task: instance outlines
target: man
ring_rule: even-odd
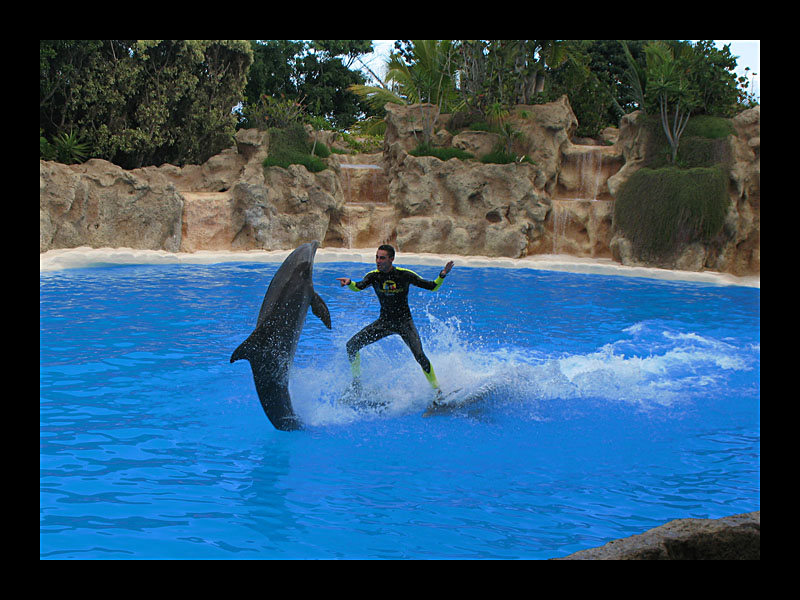
[[[454,261],[449,261],[434,281],[425,280],[412,271],[392,266],[396,250],[390,245],[381,245],[376,252],[376,270],[368,272],[360,282],[354,282],[348,277],[337,278],[342,287],[347,286],[354,291],[361,291],[372,285],[380,302],[380,315],[378,319],[365,327],[350,339],[346,346],[353,376],[352,389],[357,392],[360,388],[360,349],[389,335],[396,334],[400,335],[413,354],[436,393],[437,398],[441,398],[441,391],[432,365],[422,349],[422,344],[408,305],[408,292],[411,285],[433,291],[439,290],[443,281],[454,265]]]

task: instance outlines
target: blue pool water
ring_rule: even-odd
[[[334,402],[350,378],[344,342],[378,314],[377,300],[371,290],[357,294],[339,286],[334,277],[360,278],[372,264],[321,263],[314,268],[315,287],[330,307],[334,330],[328,330],[309,312],[289,384],[296,410],[308,427],[303,432],[276,432],[261,410],[247,362],[229,363],[230,352],[252,331],[268,282],[279,265],[234,263],[221,265],[121,266],[40,273],[40,556],[44,558],[552,558],[641,532],[677,517],[715,518],[760,509],[760,289],[594,275],[457,266],[438,293],[413,288],[410,301],[425,348],[445,389],[489,390],[482,402],[459,414],[422,419],[431,390],[411,355],[396,335],[362,350],[362,368],[373,392],[392,402],[384,412],[355,411]],[[413,269],[432,280],[440,268],[419,266]]]

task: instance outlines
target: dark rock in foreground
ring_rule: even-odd
[[[681,519],[675,520],[641,534],[612,541],[598,548],[584,550],[555,560],[760,560],[760,511],[716,519]]]

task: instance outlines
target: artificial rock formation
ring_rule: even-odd
[[[83,246],[183,251],[214,250],[289,249],[313,238],[330,247],[371,247],[388,241],[404,251],[515,258],[531,254],[563,253],[583,257],[612,257],[624,264],[637,264],[625,240],[613,231],[613,200],[623,182],[643,164],[646,141],[639,114],[625,115],[618,130],[605,131],[600,142],[574,139],[577,121],[566,96],[547,104],[515,107],[505,120],[516,133],[510,140],[493,133],[463,131],[454,135],[445,129],[452,116],[439,114],[435,105],[388,105],[383,152],[357,156],[333,154],[327,159],[329,169],[313,174],[301,166],[263,168],[262,162],[269,152],[269,135],[261,130],[240,130],[235,145],[200,165],[150,167],[128,171],[96,158],[78,166],[40,161],[40,251]],[[658,266],[696,270],[708,268],[743,275],[760,271],[760,109],[752,109],[733,119],[738,136],[731,136],[733,162],[730,187],[733,200],[721,248],[690,247],[675,264]],[[500,165],[408,154],[421,142],[467,150],[479,156],[500,145],[529,160]],[[334,133],[314,132],[320,142],[336,145]]]
[[[620,234],[615,231],[609,245],[613,258],[624,265],[637,266],[653,266],[678,270],[699,271],[709,269],[739,275],[760,274],[760,105],[742,112],[732,120],[736,134],[728,136],[725,141],[732,159],[728,172],[728,186],[731,203],[720,240],[707,244],[697,242],[689,244],[676,256],[667,258],[657,264],[641,262],[636,258],[630,243]],[[623,153],[624,163],[621,169],[607,181],[609,190],[614,197],[623,183],[637,170],[645,166],[648,130],[641,125],[642,113],[638,111],[622,117],[618,142]]]

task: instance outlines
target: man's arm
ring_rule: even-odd
[[[419,287],[432,291],[438,291],[442,284],[445,278],[452,268],[454,264],[453,261],[449,261],[442,270],[437,278],[432,281],[424,279],[414,272],[407,269],[399,269],[410,274],[411,278],[410,283]]]
[[[361,288],[357,287],[355,282],[353,282],[350,278],[345,277],[341,278],[336,278],[340,283],[342,287],[346,286],[350,288],[351,290],[356,291],[361,291]]]
[[[347,277],[337,278],[335,279],[341,283],[339,284],[343,287],[347,286],[354,291],[361,291],[365,289],[371,285],[371,275],[375,272],[370,272],[360,281],[356,283],[351,279]]]

